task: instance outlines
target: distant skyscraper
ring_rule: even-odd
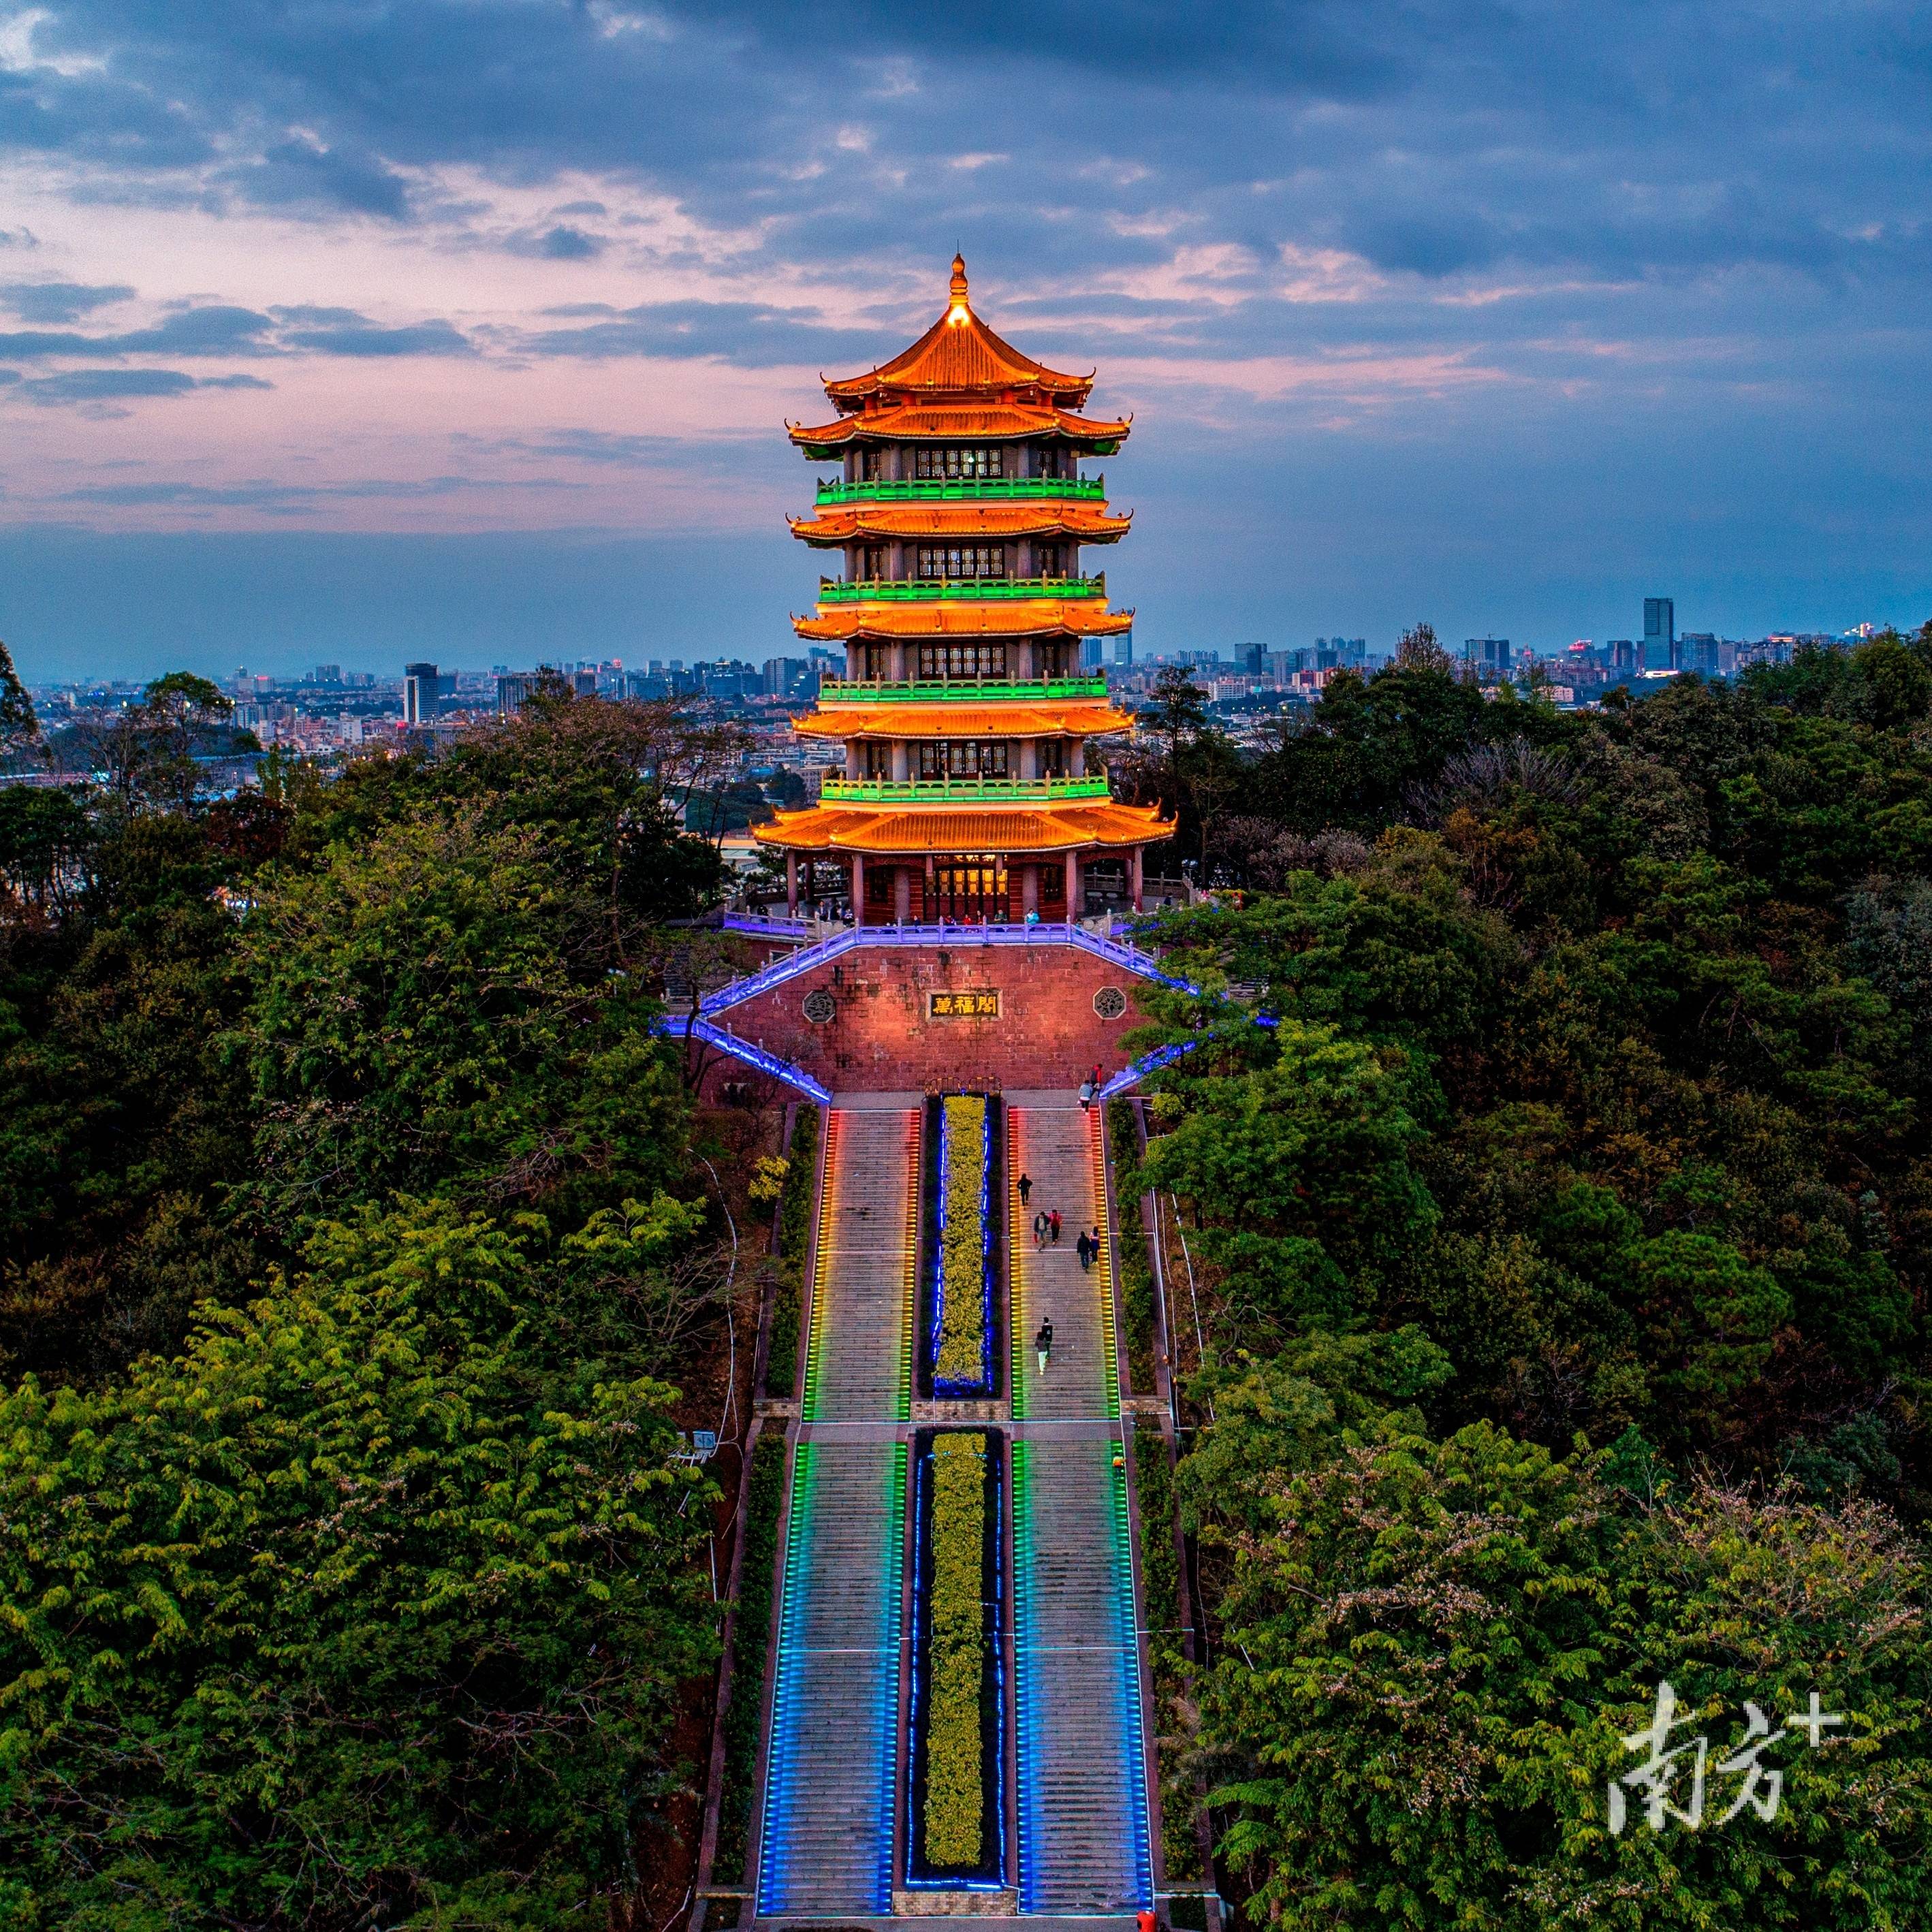
[[[1113,662],[1116,668],[1130,668],[1133,662],[1133,646],[1132,635],[1129,633],[1118,637],[1114,644]]]
[[[407,726],[418,726],[428,722],[439,714],[439,667],[433,662],[405,664],[403,722]]]
[[[1499,676],[1507,676],[1510,669],[1513,650],[1508,639],[1486,637],[1465,640],[1465,658],[1479,670],[1491,672]]]
[[[1678,640],[1678,668],[1712,677],[1720,674],[1722,667],[1719,639],[1712,633],[1685,633]]]
[[[1668,598],[1648,598],[1644,600],[1644,633],[1641,668],[1646,670],[1670,670],[1676,668],[1674,600]]]

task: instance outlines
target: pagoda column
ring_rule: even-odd
[[[902,865],[895,868],[894,875],[895,916],[897,922],[902,925],[911,922],[910,898],[912,874],[910,867]]]
[[[1022,868],[1022,910],[1023,917],[1038,914],[1040,893],[1040,867],[1036,862],[1028,862]]]
[[[1084,776],[1084,757],[1085,743],[1083,737],[1076,736],[1069,742],[1069,776],[1077,778]]]
[[[797,912],[798,896],[797,860],[796,852],[788,850],[786,854],[786,883],[788,916],[795,918]]]
[[[864,860],[862,854],[855,852],[851,856],[850,893],[854,927],[862,926],[865,922]]]
[[[1137,914],[1143,910],[1144,878],[1144,848],[1136,846],[1131,848],[1129,861],[1130,886],[1132,909]]]
[[[1080,913],[1079,888],[1079,867],[1077,851],[1069,850],[1065,858],[1066,917],[1069,925],[1077,923]]]

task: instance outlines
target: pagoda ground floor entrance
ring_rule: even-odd
[[[863,925],[1022,923],[1031,916],[1043,922],[1060,922],[1091,911],[1090,900],[1137,911],[1143,906],[1142,853],[1137,848],[1127,852],[1008,855],[995,854],[946,854],[910,859],[854,854],[832,860],[845,875],[855,921]],[[798,911],[808,871],[822,875],[828,861],[807,868],[788,855],[788,908]]]

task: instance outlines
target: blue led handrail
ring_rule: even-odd
[[[784,1082],[823,1105],[831,1102],[831,1092],[802,1068],[700,1018],[694,1020],[687,1015],[668,1015],[658,1022],[658,1029],[670,1037],[698,1037],[758,1070]]]
[[[1198,998],[1201,990],[1191,982],[1162,971],[1150,956],[1115,939],[1102,937],[1078,926],[1041,923],[999,925],[910,924],[853,928],[799,951],[703,997],[700,1012],[712,1016],[862,946],[929,947],[934,946],[1066,944],[1100,957],[1138,976]]]

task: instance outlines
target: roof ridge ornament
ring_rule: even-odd
[[[952,261],[949,291],[949,319],[956,326],[963,324],[970,315],[968,294],[968,283],[963,255],[956,252]]]

